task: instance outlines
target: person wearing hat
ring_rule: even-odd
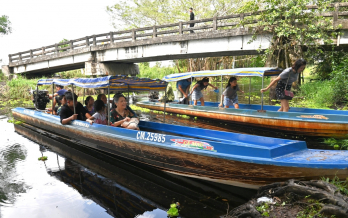
[[[209,79],[208,77],[204,77],[204,78],[196,83],[192,89],[191,93],[189,94],[192,94],[192,100],[194,101],[194,105],[197,105],[197,100],[200,100],[201,104],[201,106],[204,106],[204,100],[202,90],[206,89],[209,86],[213,87],[216,90],[218,90],[218,88],[209,83]]]

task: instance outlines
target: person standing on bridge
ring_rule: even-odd
[[[286,69],[274,80],[270,83],[268,87],[260,90],[261,92],[262,93],[266,91],[271,87],[277,82],[278,82],[276,89],[276,95],[279,100],[280,98],[281,104],[281,108],[277,111],[284,112],[288,112],[289,110],[289,100],[291,100],[293,96],[293,94],[290,90],[293,82],[297,81],[298,79],[299,74],[304,70],[306,66],[306,62],[305,60],[301,58],[296,61],[292,67]]]
[[[195,16],[193,12],[193,8],[191,8],[193,7],[189,8],[190,17],[190,21],[194,20],[195,18]],[[193,23],[189,24],[190,29],[192,27],[194,27],[194,25],[196,24]],[[194,33],[194,31],[192,30],[190,30],[190,33]]]

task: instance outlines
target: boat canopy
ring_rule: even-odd
[[[122,75],[116,76],[110,76],[95,78],[86,78],[64,79],[40,79],[36,85],[50,85],[52,84],[64,86],[73,85],[84,88],[91,88],[102,89],[110,87],[110,91],[137,91],[135,92],[144,91],[162,91],[166,90],[167,82],[157,79],[153,80],[153,79],[146,78],[130,77]]]
[[[231,69],[217,70],[211,71],[213,70],[201,71],[191,72],[181,73],[171,74],[164,77],[163,80],[167,82],[174,82],[193,77],[205,77],[226,76],[242,76],[249,77],[254,76],[258,77],[271,76],[275,76],[279,75],[282,71],[282,69],[278,68],[261,67],[259,68],[239,68]]]

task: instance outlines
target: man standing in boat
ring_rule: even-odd
[[[176,86],[177,90],[177,95],[179,99],[179,102],[185,104],[189,104],[189,100],[188,96],[190,88],[191,82],[191,78],[189,78],[187,79],[181,80],[177,82]],[[181,98],[184,98],[182,101]]]

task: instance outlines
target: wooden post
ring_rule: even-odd
[[[89,39],[87,35],[85,41],[86,39],[86,47],[89,47]]]
[[[339,8],[339,3],[335,3],[334,5],[334,9],[335,9],[333,13],[333,26],[335,26],[335,24],[338,20]]]
[[[7,55],[9,56],[9,63],[13,62],[12,61],[12,55],[11,54]]]
[[[217,18],[215,15],[213,18],[213,31],[217,30]]]
[[[132,33],[132,40],[135,41],[136,39],[136,32],[133,28]]]
[[[110,35],[110,43],[112,43],[113,45],[114,41],[113,32],[111,30]]]
[[[33,52],[34,51],[30,50],[30,59],[34,58],[33,57]]]
[[[96,37],[97,36],[93,35],[93,46],[96,46]]]
[[[42,55],[45,55],[45,49],[46,48],[42,47]]]
[[[70,40],[70,50],[73,50],[73,42],[74,41]]]
[[[156,38],[157,36],[157,30],[156,26],[153,26],[153,38]]]
[[[179,34],[183,34],[183,25],[181,20],[179,23]]]
[[[241,13],[240,16],[240,21],[241,23],[244,19],[244,13]],[[242,26],[244,29],[244,24]]]
[[[56,42],[55,47],[55,51],[58,55],[59,51],[58,48],[58,44]]]

